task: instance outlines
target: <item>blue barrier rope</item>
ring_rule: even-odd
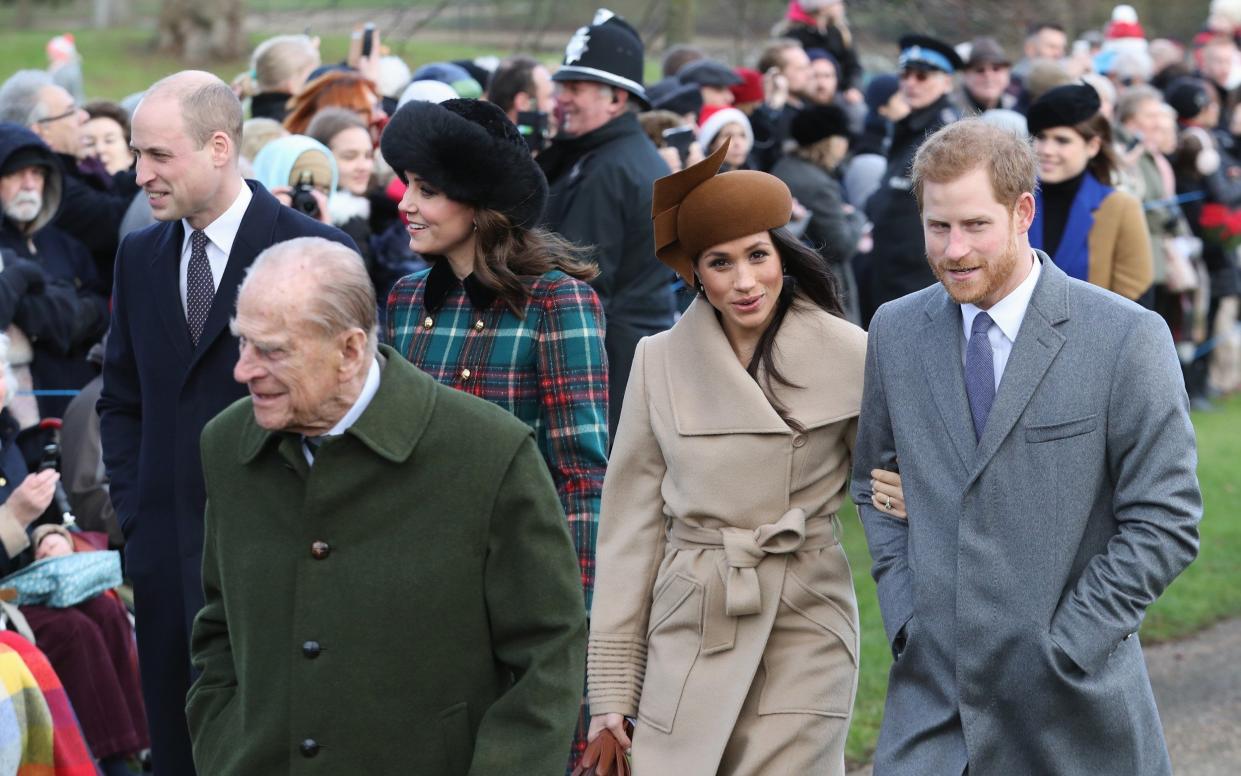
[[[18,391],[18,396],[27,396],[68,397],[76,397],[80,392],[80,390],[62,389],[38,389],[34,390],[24,390]]]

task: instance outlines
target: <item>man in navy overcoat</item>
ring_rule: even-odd
[[[207,421],[246,392],[232,377],[240,345],[229,329],[239,284],[253,259],[270,245],[300,236],[321,236],[356,248],[345,234],[284,206],[260,185],[243,180],[238,169],[242,107],[227,85],[209,73],[190,71],[169,76],[149,89],[133,118],[132,144],[137,156],[137,181],[147,195],[158,224],[129,235],[120,246],[116,264],[112,315],[99,408],[104,459],[111,482],[111,495],[126,541],[127,573],[134,583],[139,654],[156,771],[162,776],[194,774],[183,704],[191,682],[188,639],[192,621],[202,604],[201,559],[205,497],[198,437]]]

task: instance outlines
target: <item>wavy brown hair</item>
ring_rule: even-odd
[[[518,318],[525,318],[525,307],[530,297],[529,282],[550,271],[559,270],[576,279],[588,282],[599,275],[598,265],[587,259],[588,250],[542,228],[528,229],[514,226],[508,217],[500,211],[480,208],[476,211],[474,221],[477,227],[473,273],[476,279],[496,292]]]
[[[284,126],[291,134],[304,134],[317,112],[326,107],[338,107],[347,109],[359,114],[369,115],[372,109],[372,98],[377,99],[380,93],[376,85],[367,78],[353,72],[331,71],[306,84],[302,91],[290,99],[288,106],[289,112],[284,121]]]

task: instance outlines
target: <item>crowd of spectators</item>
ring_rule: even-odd
[[[1219,1],[1192,41],[1149,36],[1131,6],[1117,5],[1103,30],[1070,30],[1052,18],[1030,26],[1019,53],[984,35],[958,42],[911,34],[873,54],[896,54],[891,72],[867,71],[843,0],[792,0],[769,41],[754,41],[752,58],[733,62],[695,44],[671,46],[662,53],[662,79],[644,85],[645,46],[635,28],[604,10],[574,34],[558,67],[527,56],[416,63],[388,54],[376,35],[357,33],[345,62],[323,63],[316,38],[280,34],[254,49],[251,69],[232,83],[248,109],[241,144],[241,169],[288,206],[345,231],[357,245],[375,286],[381,322],[392,287],[428,264],[412,247],[402,203],[410,183],[384,159],[380,144],[390,117],[410,101],[489,100],[517,127],[550,187],[540,225],[588,251],[599,272],[590,281],[604,312],[610,431],[615,431],[635,346],[640,338],[670,327],[693,291],[655,260],[651,222],[652,183],[729,144],[722,169],[762,169],[786,182],[795,199],[790,230],[829,260],[848,318],[864,327],[880,305],[933,283],[908,167],[926,136],[962,116],[977,115],[1030,139],[1040,159],[1040,191],[1031,241],[1067,272],[1159,312],[1176,342],[1191,403],[1200,410],[1241,387],[1241,262],[1241,13]],[[54,474],[37,471],[49,421],[64,418],[64,492],[79,529],[93,532],[97,548],[119,549],[125,541],[108,500],[94,407],[117,247],[127,234],[156,223],[129,144],[130,115],[143,96],[87,102],[71,37],[49,44],[53,67],[17,71],[0,84],[0,357],[6,369],[0,425],[0,570],[7,574],[35,563],[41,542],[65,537],[37,527],[63,522]],[[63,649],[66,619],[39,610],[34,635],[61,677],[94,757],[105,768],[126,767],[149,743],[118,620],[119,603],[92,598],[72,608],[101,652]],[[82,660],[97,665],[105,654],[112,696],[89,701]],[[415,335],[421,321],[398,318],[380,330]]]

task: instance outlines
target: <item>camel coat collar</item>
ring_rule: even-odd
[[[713,307],[699,296],[671,330],[665,352],[668,389],[678,433],[689,436],[743,433],[794,433],[774,409],[758,381],[752,379],[735,356]],[[826,337],[821,319],[823,314],[809,302],[799,298],[785,317],[776,339],[776,362],[780,371],[795,387],[776,384],[772,390],[790,415],[809,430],[857,415],[862,385],[852,386],[839,380],[839,360],[845,356],[837,339]],[[822,359],[783,359],[782,353],[822,353]],[[834,386],[825,397],[823,386]],[[766,383],[765,374],[760,370],[760,381]]]

